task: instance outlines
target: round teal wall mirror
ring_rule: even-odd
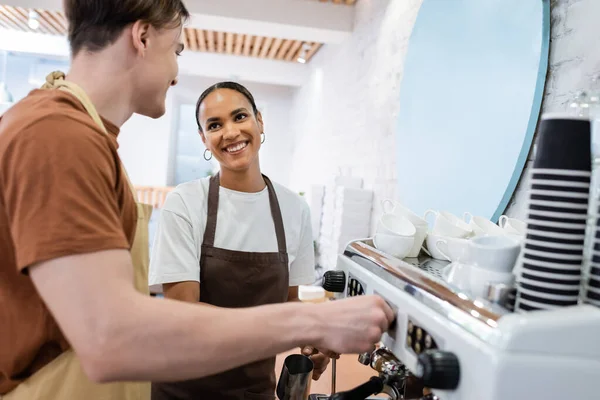
[[[547,71],[550,28],[550,0],[423,0],[410,40],[400,92],[400,109],[397,128],[397,167],[400,201],[415,212],[422,214],[429,208],[448,211],[461,215],[465,211],[497,221],[513,194],[527,160],[539,116]]]

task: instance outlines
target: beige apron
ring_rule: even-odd
[[[85,374],[74,351],[70,349],[44,367],[5,396],[0,396],[4,400],[146,400],[150,399],[150,382],[123,382],[104,384],[97,384],[90,381]],[[131,254],[134,271],[134,284],[137,290],[145,294],[149,294],[148,278],[149,256],[149,249],[148,226],[153,206],[137,202],[137,222],[134,240],[131,250]],[[67,91],[79,99],[92,118],[106,134],[106,129],[94,106],[83,90],[75,84],[64,80],[64,74],[55,72],[46,77],[48,82],[42,89],[59,89]],[[127,177],[128,184],[136,200],[138,195]],[[127,176],[122,165],[121,167]]]

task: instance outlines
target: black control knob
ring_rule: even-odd
[[[418,360],[417,369],[415,375],[423,381],[424,386],[434,389],[453,390],[457,388],[460,380],[460,371],[459,360],[453,353],[437,350],[429,350],[419,355]]]
[[[344,271],[336,270],[326,271],[323,277],[323,283],[322,287],[327,291],[334,293],[343,293],[345,289],[346,277]]]

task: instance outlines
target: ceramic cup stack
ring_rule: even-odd
[[[499,219],[498,225],[502,228],[505,234],[519,240],[526,235],[527,226],[526,222],[520,220],[515,218],[511,218],[503,214]]]
[[[545,117],[541,122],[539,136],[537,143],[538,148],[532,172],[526,236],[518,270],[516,308],[518,312],[553,309],[577,304],[580,292],[591,173],[591,139],[589,121],[565,117]]]
[[[514,282],[515,278],[513,272],[514,267],[521,248],[519,242],[507,235],[499,236],[486,235],[473,238],[465,241],[466,245],[462,247],[464,251],[461,261],[451,263],[443,272],[444,279],[458,288],[466,290],[473,296],[491,301],[506,307],[508,303],[512,301]],[[452,245],[447,248],[452,249]]]
[[[387,199],[382,202],[382,208],[386,214],[392,214],[397,216],[406,218],[415,228],[415,232],[413,244],[406,256],[410,258],[418,257],[419,253],[427,235],[427,230],[428,226],[426,220],[420,217],[406,207],[399,203],[392,200]]]
[[[406,258],[413,248],[417,231],[414,225],[405,217],[392,214],[385,214],[378,220],[377,229],[373,239],[375,247],[383,252],[400,259]]]
[[[431,222],[431,228],[426,239],[427,250],[434,259],[454,262],[459,260],[464,257],[469,238],[473,233],[470,226],[465,220],[467,214],[466,212],[462,219],[447,211],[426,210],[423,219]]]

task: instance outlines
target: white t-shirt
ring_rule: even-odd
[[[185,281],[200,281],[200,257],[207,217],[209,178],[204,178],[179,185],[168,196],[161,212],[152,250],[149,277],[149,285],[154,285]],[[247,193],[234,191],[221,187],[220,191],[216,232],[214,247],[249,252],[277,252],[278,248],[274,224],[270,209],[269,197],[267,188],[258,193]],[[289,287],[314,283],[315,275],[314,250],[309,206],[299,195],[276,183],[273,183],[280,207],[284,225],[289,263]]]

